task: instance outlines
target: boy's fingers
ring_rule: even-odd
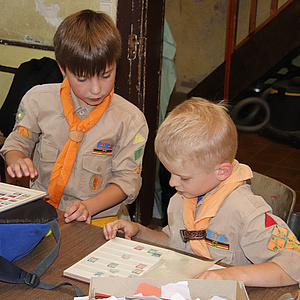
[[[38,173],[35,167],[33,166],[31,166],[27,169],[29,169],[29,174],[30,178],[35,178],[38,174]]]
[[[19,165],[21,164],[14,164],[10,167],[12,167],[12,171],[13,170],[16,177],[21,178],[23,175],[22,168],[23,167]]]
[[[29,176],[29,171],[27,165],[27,164],[22,161],[20,161],[20,162],[13,165],[15,172],[17,176],[18,177],[22,177],[23,175],[25,176]]]
[[[114,239],[116,236],[117,230],[118,230],[116,226],[115,228],[115,222],[111,222],[111,223],[106,224],[103,229],[103,231],[104,235],[107,240],[112,239]]]
[[[71,206],[67,206],[65,210],[64,216],[65,218],[65,222],[68,223],[72,221],[78,217],[79,215],[78,213],[76,216],[77,207],[73,205],[69,205]]]
[[[106,224],[103,228],[103,234],[106,239],[108,238],[108,236],[106,230],[106,226],[107,226]]]
[[[74,220],[75,219],[78,221],[87,221],[88,219],[88,215],[84,213],[79,213],[78,211],[78,216],[75,218],[74,216]]]
[[[20,162],[20,163],[25,175],[30,177],[33,178],[37,176],[37,171],[31,159],[29,158],[25,158],[25,159]]]
[[[81,215],[76,211],[76,212],[69,214],[66,216],[65,214],[66,219],[65,217],[65,222],[68,223],[76,219]]]
[[[80,221],[84,221],[88,223],[92,222],[91,221],[91,218],[89,214],[84,205],[81,205],[81,201],[75,201],[75,202],[70,205],[69,205],[66,207],[64,217],[65,215],[65,222],[68,223],[74,220]]]
[[[14,178],[16,176],[14,171],[10,165],[8,168],[7,166],[7,172],[10,176],[10,177]]]
[[[76,203],[71,203],[73,204],[68,205],[65,210],[65,217],[69,216],[74,213],[74,212],[78,210],[78,207],[74,204]]]

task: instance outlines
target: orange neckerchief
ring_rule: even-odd
[[[58,208],[61,197],[69,179],[76,157],[79,144],[82,140],[85,132],[89,130],[98,122],[110,103],[114,90],[114,88],[107,97],[89,113],[90,114],[81,121],[74,111],[69,82],[67,78],[65,78],[61,86],[60,93],[63,109],[66,118],[70,128],[69,134],[69,138],[57,159],[53,168],[49,182],[48,189],[48,195],[45,199],[49,202],[56,208]]]
[[[206,197],[203,202],[195,219],[195,215],[197,202],[197,198],[187,198],[183,197],[183,220],[187,230],[202,230],[208,227],[210,218],[214,217],[225,199],[231,194],[233,190],[242,185],[244,181],[253,177],[252,171],[249,166],[243,164],[239,164],[235,159],[233,166],[233,171],[231,175],[224,181],[219,185],[217,189]],[[205,240],[201,239],[202,240],[190,240],[190,243],[193,250],[197,255],[204,256],[211,259]]]

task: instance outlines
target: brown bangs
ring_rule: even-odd
[[[98,76],[106,72],[106,67],[111,66],[115,63],[117,59],[113,56],[107,55],[99,55],[99,50],[95,53],[88,54],[86,53],[73,53],[73,55],[69,55],[65,60],[65,67],[69,69],[70,72],[79,77],[83,76],[84,77],[92,77],[96,75]],[[76,52],[78,52],[78,48],[77,50]]]
[[[90,77],[104,73],[107,67],[117,63],[121,54],[121,38],[118,30],[109,16],[102,13],[97,13],[89,10],[85,10],[66,18],[59,27],[55,35],[53,40],[56,59],[64,70],[69,69],[69,71],[78,76],[85,76]]]

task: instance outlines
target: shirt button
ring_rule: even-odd
[[[64,200],[68,200],[68,196],[64,196],[63,199]]]
[[[79,115],[83,116],[85,114],[84,110],[80,110],[79,113]]]

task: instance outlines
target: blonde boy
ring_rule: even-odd
[[[136,223],[119,221],[107,224],[104,229],[106,239],[114,238],[118,230],[124,231],[126,238],[137,237],[216,260],[232,265],[232,267],[213,271],[207,271],[200,275],[200,279],[242,280],[247,286],[281,286],[295,284],[300,281],[300,244],[285,223],[279,218],[272,214],[270,206],[259,196],[254,195],[245,181],[252,177],[252,171],[248,166],[241,164],[234,159],[237,151],[237,134],[236,129],[223,103],[215,104],[201,98],[193,98],[183,102],[172,111],[162,124],[158,131],[155,142],[155,150],[162,163],[171,174],[170,185],[176,188],[177,193],[171,198],[168,209],[168,225],[159,233]],[[276,242],[278,232],[283,232],[282,238],[289,239],[290,243],[282,244],[279,248]]]

